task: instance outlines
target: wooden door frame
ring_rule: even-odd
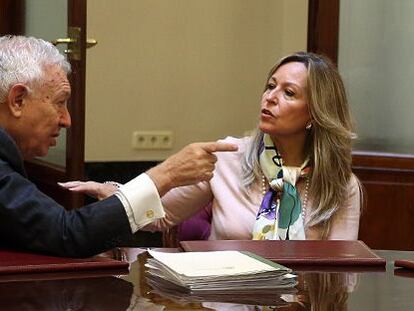
[[[307,47],[308,51],[328,56],[337,65],[338,49],[339,25],[339,0],[309,0],[308,7],[308,24]]]
[[[78,61],[71,61],[72,71],[70,78],[70,82],[72,87],[71,102],[69,110],[73,120],[72,125],[67,134],[66,164],[67,176],[70,179],[76,179],[84,176],[84,160],[85,138],[85,112],[86,58],[86,30],[87,0],[68,0],[68,26],[74,26],[81,27],[81,59]]]
[[[23,33],[24,27],[24,0],[0,0],[0,36],[10,34],[19,35]]]

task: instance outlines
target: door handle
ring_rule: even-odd
[[[75,41],[75,39],[69,38],[59,38],[50,42],[52,43],[52,44],[56,46],[56,45],[61,44],[67,44],[74,43]],[[87,39],[86,42],[86,48],[90,48],[94,46],[98,43],[96,39]]]
[[[56,46],[56,45],[61,44],[67,44],[75,42],[75,39],[71,38],[59,38],[50,42],[52,43],[52,44]]]
[[[80,33],[81,29],[78,27],[69,27],[68,30],[68,37],[66,38],[59,38],[50,42],[55,45],[62,44],[67,44],[68,48],[64,51],[68,56],[69,59],[75,60],[79,60],[81,59],[80,48]],[[87,39],[86,42],[86,48],[90,48],[94,46],[98,43],[97,40],[93,39]]]
[[[91,48],[95,46],[96,44],[97,46],[98,41],[95,39],[87,39],[86,42],[86,48]]]

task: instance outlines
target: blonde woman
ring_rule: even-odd
[[[167,215],[164,218],[147,226],[145,230],[164,230],[189,218],[211,201],[212,207],[212,224],[209,239],[357,239],[361,206],[361,195],[360,184],[351,171],[351,141],[353,137],[351,117],[342,80],[334,65],[327,58],[311,53],[299,52],[282,58],[270,71],[261,100],[259,125],[252,136],[239,139],[230,137],[223,140],[239,145],[238,151],[230,153],[216,153],[217,161],[213,178],[207,182],[202,182],[196,185],[173,189],[161,199]],[[66,186],[75,191],[81,191],[97,196],[110,185],[75,183]]]

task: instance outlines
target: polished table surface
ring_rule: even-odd
[[[211,297],[200,297],[177,293],[163,292],[150,286],[146,281],[144,264],[148,256],[144,249],[130,248],[112,253],[117,257],[131,262],[129,273],[124,271],[96,272],[77,274],[72,273],[60,274],[42,274],[19,276],[0,276],[0,310],[149,310],[153,311],[166,310],[309,310],[414,310],[414,271],[394,268],[394,259],[414,259],[414,251],[375,251],[380,256],[388,260],[386,269],[359,269],[342,267],[336,268],[312,267],[302,267],[294,272],[298,274],[298,284],[293,291],[277,292],[270,294],[252,293],[248,295],[223,295]]]

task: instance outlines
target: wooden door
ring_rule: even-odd
[[[414,155],[379,152],[359,151],[353,151],[353,170],[362,182],[365,189],[366,204],[361,217],[359,238],[372,248],[380,249],[414,250]],[[338,56],[340,0],[309,0],[308,31],[308,51],[324,54],[328,56],[337,63]]]
[[[80,39],[79,57],[73,58],[68,55],[72,68],[72,72],[69,78],[72,88],[72,95],[69,104],[69,111],[72,117],[72,127],[66,131],[66,142],[63,147],[64,157],[61,163],[57,164],[52,161],[43,159],[36,159],[25,163],[29,178],[44,192],[69,209],[81,206],[83,203],[83,196],[73,194],[60,188],[56,183],[60,181],[75,180],[83,179],[84,173],[84,130],[85,108],[85,93],[86,29],[86,0],[67,0],[67,3],[60,1],[67,12],[67,22],[66,29],[75,28],[79,30],[79,41]],[[54,27],[51,20],[54,13],[61,13],[61,9],[57,9],[56,12],[42,12],[42,7],[47,1],[28,2],[23,0],[0,0],[0,34],[20,34],[27,35],[27,21],[30,16],[30,11],[28,6],[36,5],[43,17],[34,19],[36,23],[44,23],[44,27]],[[67,37],[67,33],[62,33],[61,38]],[[53,5],[60,3],[51,1]],[[35,36],[43,37],[41,33]]]

